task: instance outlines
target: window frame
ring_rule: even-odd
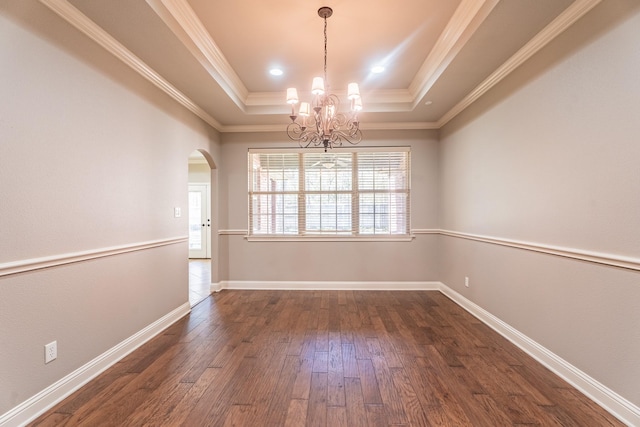
[[[349,191],[339,190],[331,191],[327,190],[311,191],[305,189],[305,155],[325,155],[325,153],[321,150],[290,148],[250,148],[247,153],[248,203],[247,210],[248,226],[245,238],[250,241],[410,241],[414,239],[411,229],[411,148],[407,146],[380,146],[378,147],[363,147],[335,148],[326,155],[339,154],[351,153],[353,161],[350,170],[352,176],[351,187]],[[253,225],[252,196],[268,194],[296,194],[298,199],[297,223],[298,227],[297,233],[254,233]],[[360,194],[392,194],[400,193],[404,195],[404,233],[374,233],[368,233],[360,234]],[[406,178],[406,186],[401,189],[389,189],[385,191],[379,189],[363,190],[358,187],[358,157],[375,153],[406,153],[406,167],[403,174]],[[351,194],[351,229],[343,235],[336,231],[314,232],[307,229],[306,197],[311,194]],[[252,154],[282,154],[289,155],[296,154],[298,158],[298,189],[294,191],[270,191],[262,192],[253,190],[254,179]]]

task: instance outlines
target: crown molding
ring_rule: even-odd
[[[222,125],[196,104],[130,51],[66,0],[41,0],[39,1],[74,27],[93,40],[106,50],[175,100],[220,132]]]
[[[442,127],[492,88],[541,49],[573,24],[594,7],[602,1],[600,0],[576,0],[555,19],[542,30],[486,79],[450,110],[438,121],[438,126]]]
[[[435,122],[379,122],[375,123],[362,123],[360,127],[363,130],[429,130],[438,129],[438,124]]]
[[[362,130],[428,130],[439,129],[439,126],[437,122],[389,122],[385,123],[361,123],[360,128]],[[286,130],[286,126],[281,124],[275,125],[243,125],[223,126],[220,130],[221,133],[253,133],[276,132],[283,132]]]
[[[413,109],[410,105],[415,100],[408,89],[390,89],[388,90],[378,90],[372,91],[367,94],[367,105],[374,103],[387,104],[408,104],[407,112]],[[289,107],[284,102],[285,96],[284,92],[250,92],[246,98],[246,107],[259,106],[282,106]],[[342,100],[347,100],[347,90],[340,91],[331,91]],[[311,91],[298,91],[300,97],[312,98]]]
[[[244,112],[246,108],[246,102],[249,92],[233,69],[204,26],[186,0],[146,0],[150,6],[194,56],[221,87],[234,103]]]
[[[378,90],[367,93],[367,111],[412,111],[444,71],[495,6],[499,0],[464,0],[457,9],[430,53],[407,89]],[[281,106],[283,102],[283,93],[277,92],[252,92],[246,98],[246,106]],[[341,99],[346,99],[346,91],[332,92]],[[180,1],[178,0],[147,0],[152,1]],[[273,113],[281,113],[280,109]]]
[[[286,132],[286,122],[285,124],[263,125],[232,125],[224,126],[221,131],[223,133],[253,133],[276,132]]]
[[[235,104],[246,114],[282,114],[286,107],[282,100],[282,94],[273,92],[249,92],[217,46],[186,0],[147,0],[148,4],[199,61]],[[408,89],[373,91],[368,96],[368,111],[412,111],[495,6],[499,0],[463,0],[457,9],[431,52],[421,67]],[[66,0],[38,0],[43,4],[186,108],[221,133],[260,132],[279,132],[283,130],[282,125],[223,125],[185,95],[99,26]],[[397,122],[360,124],[363,130],[439,129],[455,117],[594,7],[603,0],[576,0],[571,5],[500,67],[436,122]]]
[[[246,98],[246,106],[266,106],[283,105],[288,109],[289,105],[285,103],[285,92],[250,92]]]
[[[499,0],[463,0],[458,7],[423,64],[414,78],[408,89],[412,96],[412,110],[431,88],[467,42],[490,13]]]

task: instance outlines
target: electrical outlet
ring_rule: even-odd
[[[50,343],[45,345],[45,364],[49,363],[57,358],[57,341],[54,341]]]
[[[469,288],[467,287],[471,286],[469,284],[469,277],[465,277],[465,287]]]

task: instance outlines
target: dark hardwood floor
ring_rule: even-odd
[[[33,425],[44,426],[359,426],[621,426],[620,422],[590,400],[438,292],[318,291],[235,291],[227,290],[203,300],[185,317],[39,418]]]

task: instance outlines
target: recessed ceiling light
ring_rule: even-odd
[[[273,68],[269,70],[269,73],[274,76],[279,76],[283,75],[283,70],[279,68]]]
[[[383,73],[385,71],[385,67],[381,65],[378,65],[371,68],[371,72],[375,74]]]
[[[425,106],[426,104],[427,106],[432,104],[433,102],[430,100],[429,100],[425,102]]]

